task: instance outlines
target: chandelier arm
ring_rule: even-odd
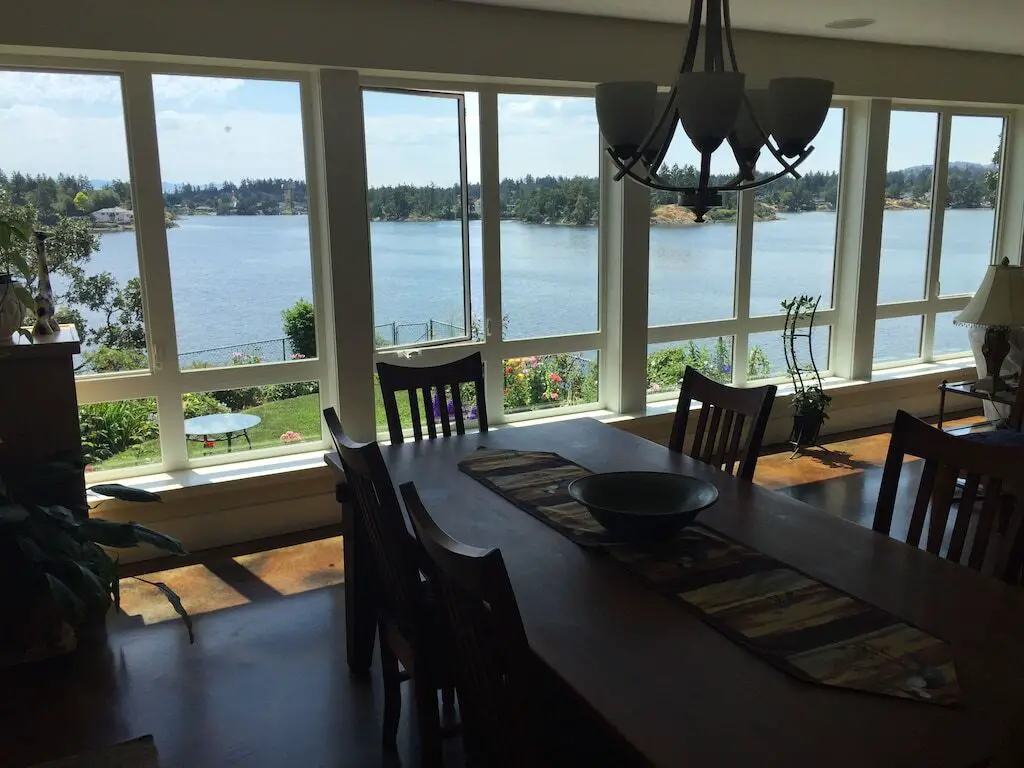
[[[723,0],[724,32],[728,51],[733,71],[740,72],[738,65],[734,45],[732,31],[730,9],[730,0]]]
[[[680,69],[680,74],[693,71],[694,62],[695,63],[701,28],[701,18],[703,14],[703,0],[691,0],[691,9],[687,44],[684,51],[683,60]]]
[[[780,179],[784,176],[789,175],[792,171],[784,169],[771,176],[746,184],[739,183],[737,184],[730,182],[730,185],[717,188],[713,191],[722,192],[740,192],[760,188]],[[792,165],[794,169],[804,162],[810,154],[811,150],[808,150],[798,158]],[[799,173],[796,178],[800,178]]]
[[[721,0],[708,0],[708,6],[705,18],[705,30],[707,37],[705,44],[704,69],[709,72],[714,71],[719,71],[722,59]]]

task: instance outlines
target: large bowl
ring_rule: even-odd
[[[700,511],[714,504],[718,497],[718,490],[711,483],[689,476],[660,472],[627,471],[593,474],[574,481],[566,488],[571,497],[587,508],[594,518],[613,535],[632,540],[651,540],[671,535],[693,522]]]

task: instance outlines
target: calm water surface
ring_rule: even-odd
[[[180,353],[283,337],[281,313],[299,299],[313,295],[307,217],[205,217],[187,217],[167,232],[178,343]],[[597,330],[598,229],[505,222],[501,223],[502,309],[508,320],[508,337],[519,338]],[[460,224],[452,222],[376,222],[371,224],[375,313],[379,334],[389,338],[397,331],[401,341],[415,341],[427,320],[461,326],[464,302]],[[736,225],[719,224],[700,227],[652,227],[649,312],[651,326],[732,317]],[[830,305],[836,220],[835,213],[788,214],[778,221],[755,223],[751,294],[751,314],[777,314],[780,299],[799,293],[823,294],[822,307]],[[879,302],[915,299],[923,297],[929,211],[895,211],[885,213]],[[945,218],[941,280],[942,294],[973,291],[979,284],[991,251],[993,212],[989,210],[949,210]],[[100,251],[93,256],[90,272],[109,271],[122,282],[138,274],[134,232],[102,234]],[[918,318],[879,323],[876,360],[899,359],[916,354]],[[482,316],[480,221],[470,223],[471,301],[473,314]],[[952,325],[952,315],[940,316],[936,331],[936,350],[952,351],[966,349],[966,331]],[[777,334],[773,333],[754,341],[770,345]]]

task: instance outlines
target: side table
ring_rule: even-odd
[[[956,382],[949,382],[945,380],[939,385],[939,409],[937,427],[942,429],[947,395],[954,395],[987,401],[1013,408],[1016,400],[1019,387],[1015,386],[993,391],[991,379],[986,379]],[[1000,422],[985,422],[992,425]]]

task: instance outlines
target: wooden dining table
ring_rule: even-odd
[[[475,546],[501,548],[532,648],[540,661],[648,764],[666,768],[686,765],[833,768],[916,766],[935,768],[981,766],[1024,741],[1024,592],[775,492],[741,480],[617,428],[586,418],[385,447],[381,448],[395,484],[413,480],[429,512],[453,537]],[[579,546],[460,471],[457,463],[481,447],[553,451],[593,471],[653,470],[687,474],[712,482],[719,491],[719,501],[698,518],[708,527],[882,609],[950,643],[961,688],[961,704],[945,706],[817,685],[792,677],[741,646],[674,601],[650,588],[607,556]],[[368,664],[372,645],[372,579],[357,532],[350,524],[346,544],[349,662],[354,669]]]

